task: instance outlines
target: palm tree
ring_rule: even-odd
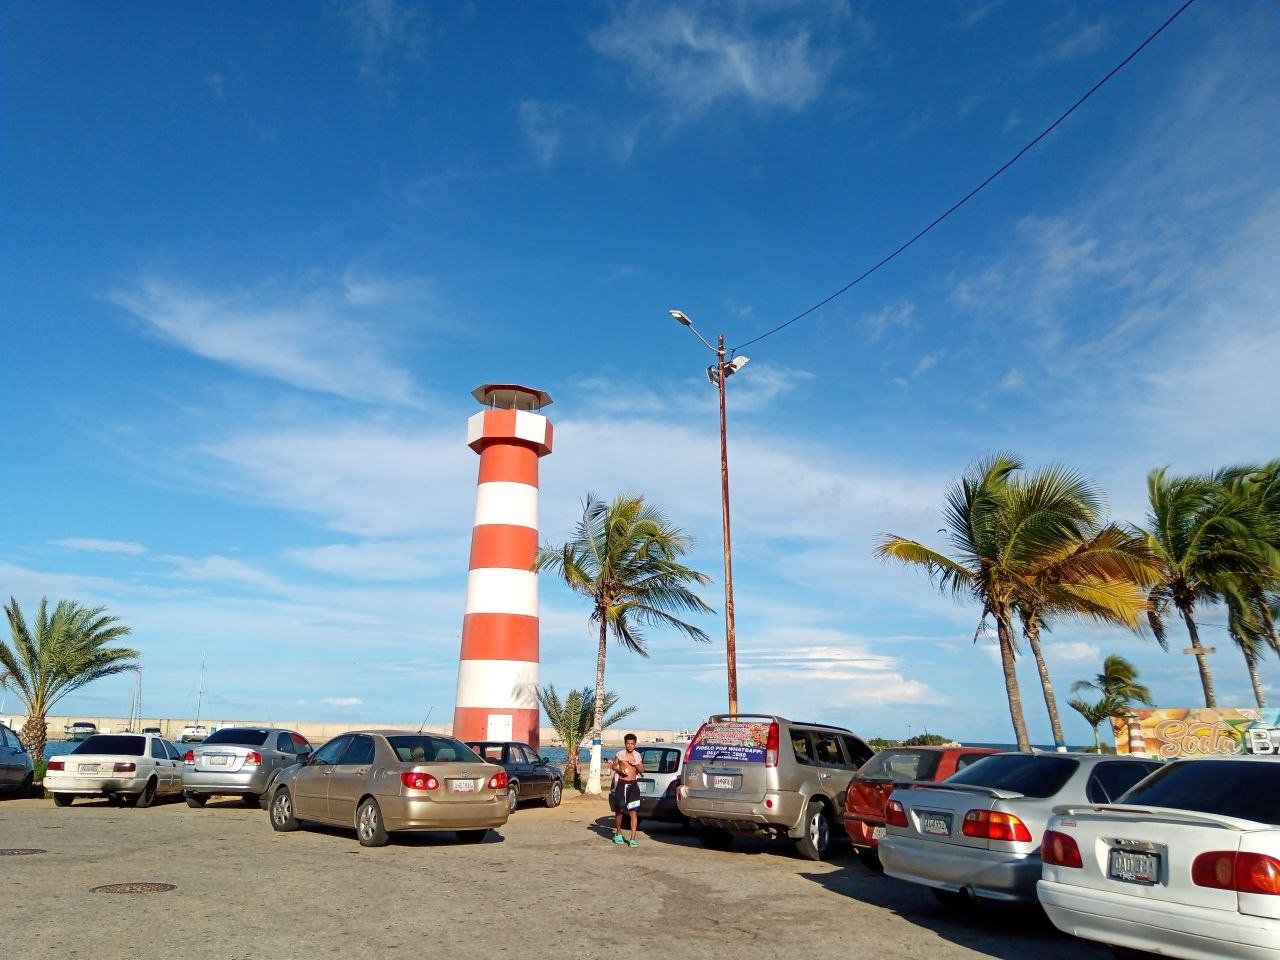
[[[1172,477],[1161,467],[1148,475],[1149,504],[1146,530],[1142,530],[1161,574],[1149,594],[1149,622],[1162,646],[1167,645],[1166,622],[1171,609],[1176,609],[1186,626],[1196,658],[1207,708],[1216,706],[1213,683],[1194,615],[1197,602],[1218,600],[1230,577],[1255,575],[1266,567],[1261,551],[1259,507],[1248,497],[1239,495],[1238,481],[1243,468],[1231,468],[1206,476]]]
[[[538,697],[551,725],[555,730],[567,753],[564,780],[572,782],[577,789],[581,790],[578,755],[582,744],[591,733],[595,712],[595,693],[590,687],[571,690],[561,702],[553,684],[538,690]],[[607,691],[604,700],[605,718],[601,729],[610,727],[636,711],[636,707],[631,706],[613,711],[620,695]]]
[[[1138,669],[1134,664],[1119,654],[1110,654],[1104,659],[1102,671],[1091,680],[1076,681],[1072,686],[1072,692],[1078,692],[1082,690],[1093,690],[1105,696],[1117,699],[1127,706],[1134,702],[1149,706],[1154,704],[1150,689],[1138,680]]]
[[[1114,717],[1124,717],[1128,710],[1127,704],[1118,698],[1104,695],[1098,702],[1090,704],[1081,698],[1075,698],[1069,701],[1069,705],[1081,715],[1091,726],[1095,739],[1095,752],[1102,753],[1102,744],[1098,728],[1101,723]]]
[[[4,608],[10,624],[12,646],[0,639],[0,685],[13,690],[24,704],[27,716],[21,735],[35,762],[41,761],[48,736],[46,718],[50,710],[61,698],[93,681],[137,668],[139,655],[136,650],[108,645],[129,634],[131,629],[105,613],[105,607],[86,608],[72,601],[60,600],[50,617],[47,610],[47,598],[41,598],[32,632],[15,598]]]
[[[644,627],[668,627],[702,643],[710,640],[702,630],[678,618],[674,613],[708,613],[712,610],[689,586],[708,584],[711,578],[678,562],[692,547],[692,540],[679,528],[671,525],[657,508],[646,504],[642,496],[620,494],[609,504],[589,494],[572,538],[558,548],[543,548],[535,562],[535,570],[550,569],[559,572],[570,589],[591,601],[590,623],[598,627],[598,637],[591,762],[587,792],[599,795],[601,766],[600,734],[603,727],[606,697],[604,683],[608,635],[630,651],[648,657]]]

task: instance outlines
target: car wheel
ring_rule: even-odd
[[[562,798],[562,786],[561,782],[557,780],[553,784],[545,799],[545,805],[549,808],[554,808],[560,805]]]
[[[270,819],[274,830],[281,832],[296,831],[300,825],[294,815],[290,793],[287,788],[281,787],[276,793],[270,806]]]
[[[250,793],[242,795],[242,803],[247,807],[261,807],[261,797],[257,794]]]
[[[518,784],[513,784],[508,786],[506,801],[509,814],[514,814],[517,808],[519,799]]]
[[[126,797],[126,805],[131,807],[142,808],[147,808],[151,806],[154,801],[156,794],[157,782],[154,778],[149,780],[142,790],[137,795],[130,797]]]
[[[360,805],[357,811],[356,824],[357,837],[362,846],[375,847],[386,845],[389,841],[389,835],[384,826],[379,805],[373,798],[367,798]]]
[[[209,795],[198,794],[191,792],[184,792],[183,796],[188,806],[192,808],[202,808],[208,803]]]
[[[829,815],[826,807],[821,801],[811,800],[806,809],[804,825],[804,834],[796,843],[797,851],[803,858],[814,861],[822,861],[829,847],[831,840],[831,831]]]
[[[949,909],[958,909],[964,906],[966,902],[965,894],[961,891],[955,891],[936,888],[930,888],[930,892],[940,904]]]
[[[52,798],[56,807],[69,807],[74,801],[75,795],[67,793],[53,793]]]
[[[467,843],[479,843],[484,841],[489,833],[488,829],[479,829],[475,830],[462,830],[454,831],[459,841]]]
[[[734,837],[729,831],[715,827],[704,827],[697,830],[698,839],[703,846],[716,850],[728,850],[733,843]]]

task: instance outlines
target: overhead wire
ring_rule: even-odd
[[[1196,0],[1186,0],[1179,8],[1141,43],[1046,128],[979,184],[899,247],[839,289],[795,316],[763,333],[732,348],[734,352],[766,339],[816,311],[839,297],[893,260],[944,221],[1008,169],[1060,125],[1174,22]]]

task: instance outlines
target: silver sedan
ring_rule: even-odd
[[[189,747],[185,753],[183,765],[183,784],[185,801],[192,807],[203,807],[211,796],[227,795],[240,796],[247,806],[257,806],[270,781],[282,770],[309,757],[312,751],[311,743],[295,731],[268,727],[229,727],[216,731],[200,744]]]

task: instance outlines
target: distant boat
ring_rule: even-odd
[[[95,723],[86,721],[77,721],[67,724],[64,728],[64,740],[72,742],[79,742],[97,734],[98,729]]]

